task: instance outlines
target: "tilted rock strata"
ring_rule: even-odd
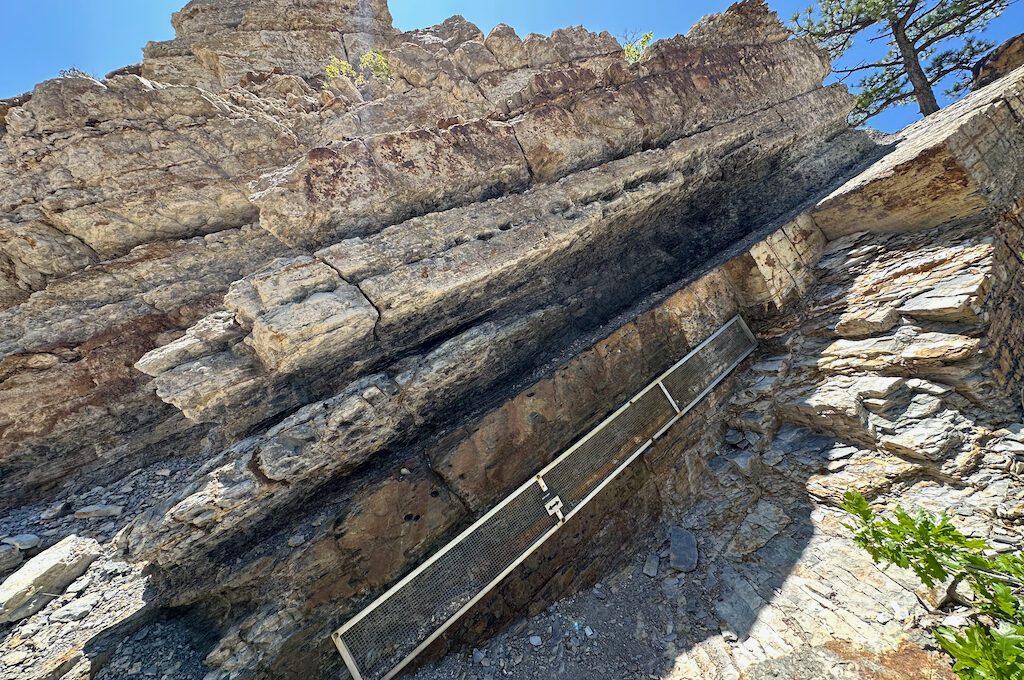
[[[294,382],[298,371],[311,393],[334,386],[369,364],[432,341],[468,324],[557,303],[567,305],[583,323],[606,316],[651,290],[668,284],[674,276],[744,234],[743,218],[718,224],[719,235],[698,245],[689,222],[719,204],[715,195],[730,196],[722,177],[742,185],[730,207],[739,215],[771,208],[768,188],[758,188],[763,163],[797,162],[802,149],[817,144],[817,136],[795,123],[795,112],[804,102],[800,100],[774,114],[755,114],[709,132],[566,178],[563,182],[474,206],[411,220],[372,237],[345,241],[316,253],[321,262],[308,262],[306,280],[292,284],[253,322],[236,305],[234,292],[224,302],[235,314],[245,340],[226,354],[214,347],[208,360],[192,356],[154,381],[163,399],[181,405],[192,420],[236,423],[273,414],[263,409],[251,414],[237,404],[269,384]],[[349,325],[324,306],[324,295],[305,292],[340,284],[339,273],[349,297],[365,311],[363,324]],[[276,343],[291,346],[293,366],[279,367],[265,338],[268,320]],[[836,144],[832,155],[838,164],[863,149],[857,136]],[[778,171],[799,181],[833,171],[802,168]],[[845,98],[831,89],[806,98],[826,101]],[[316,385],[331,364],[340,364],[323,387]],[[323,326],[315,340],[308,339],[311,318]],[[608,271],[622,272],[613,290],[608,290]],[[284,396],[277,406],[281,410],[299,404]],[[778,155],[764,160],[748,155],[754,150]],[[640,264],[652,257],[662,262],[656,269]],[[187,378],[198,373],[206,376],[201,382]],[[749,200],[745,194],[757,192],[760,201]]]
[[[86,77],[61,78],[38,85],[27,102],[7,113],[4,153],[0,155],[0,176],[6,179],[0,198],[0,256],[14,265],[14,284],[4,307],[24,296],[26,292],[44,288],[47,281],[126,254],[132,247],[154,241],[172,240],[239,227],[255,220],[257,213],[246,185],[276,163],[284,163],[302,148],[290,126],[260,109],[253,94],[236,91],[226,98],[191,86],[167,86],[131,76],[119,76],[102,83]]]
[[[815,213],[816,224],[832,239],[867,228],[878,231],[930,228],[943,223],[977,218],[993,207],[1006,206],[1017,198],[1024,189],[1024,181],[1017,170],[1024,159],[1024,143],[1018,131],[1024,116],[1024,69],[1019,69],[1004,80],[985,88],[896,134],[893,149],[870,168],[822,200]]]
[[[807,146],[839,132],[844,94],[819,88],[827,66],[819,52],[804,41],[791,41],[761,3],[746,4],[714,26],[653,48],[647,62],[628,69],[612,39],[575,28],[521,40],[505,26],[487,36],[458,16],[430,29],[397,35],[391,28],[382,4],[352,22],[304,3],[194,2],[175,19],[180,39],[169,50],[188,49],[190,57],[162,64],[150,53],[139,75],[119,75],[103,83],[85,77],[51,80],[5,109],[0,172],[13,175],[0,211],[0,292],[7,306],[37,295],[7,317],[13,337],[38,335],[37,315],[50,306],[47,287],[73,289],[93,276],[75,277],[85,266],[104,271],[133,247],[174,252],[181,237],[225,230],[216,240],[230,247],[232,230],[251,221],[293,243],[332,245],[332,234],[377,231],[410,216],[522,189],[642,148],[705,131],[715,123],[746,119],[748,151],[754,153],[757,128],[773,103],[798,135],[811,110],[817,126],[802,137]],[[282,365],[283,352],[320,359],[334,341],[314,353],[319,325],[338,331],[331,301],[322,298],[311,316],[295,308],[254,329],[263,353],[272,352],[270,381],[246,344],[216,341],[234,350],[217,358],[222,378],[197,387],[188,376],[161,370],[181,380],[159,391],[171,401],[180,390],[210,389],[233,395],[227,401],[208,394],[178,399],[199,422],[226,418],[202,413],[244,406],[233,430],[242,432],[268,417],[328,395],[363,370],[363,362],[338,358],[344,370],[326,382],[309,375],[308,364]],[[119,400],[127,404],[109,418],[87,407],[110,399],[106,376],[75,384],[81,395],[47,414],[45,428],[14,429],[0,458],[29,459],[35,450],[68,460],[66,466],[12,478],[15,487],[38,488],[86,461],[97,462],[97,448],[69,435],[88,420],[102,433],[121,432],[118,422],[146,422],[138,444],[101,437],[112,461],[144,450],[158,457],[175,435],[197,441],[208,433],[168,412],[154,420],[150,385],[128,368],[129,380],[118,379]],[[300,42],[331,23],[348,49],[373,45],[386,53],[397,75],[390,83],[372,80],[349,101],[317,91],[321,78],[293,65],[264,69],[263,54],[238,78],[224,63],[195,57],[214,42],[277,32]],[[10,344],[10,351],[29,355],[53,342],[83,344],[117,324],[118,332],[144,322],[152,326],[143,342],[108,343],[105,362],[128,367],[206,314],[215,313],[232,277],[201,276],[202,306],[182,282],[183,308],[169,324],[146,305],[121,299],[98,315],[89,302],[69,300],[58,315],[79,327],[70,337]],[[36,398],[16,395],[39,374],[24,372],[44,359],[23,356],[9,363],[4,385],[14,390],[0,421],[29,424],[37,417]],[[785,201],[792,201],[862,153],[867,141],[843,137],[833,160],[816,168]],[[735,154],[753,182],[773,164],[793,162],[802,155],[825,159],[833,154],[783,149],[780,136],[771,161]],[[237,253],[247,264],[234,278],[260,270],[277,257],[298,255],[269,236],[251,233],[265,256]],[[386,341],[382,355],[365,359],[365,369],[381,365],[442,329]],[[271,350],[282,324],[303,323],[310,338]],[[311,196],[324,219],[342,208],[358,216],[347,226],[306,219]],[[418,79],[401,56],[407,52],[429,57]],[[801,118],[795,112],[794,97],[801,97]],[[220,430],[205,442],[217,447]],[[312,147],[296,165],[285,164]]]
[[[126,256],[54,282],[25,303],[0,312],[0,433],[0,460],[5,472],[2,483],[4,503],[14,503],[33,490],[49,487],[74,472],[115,468],[127,473],[125,461],[200,444],[206,433],[156,397],[145,376],[131,366],[144,353],[173,339],[201,317],[219,306],[227,285],[269,258],[287,254],[287,249],[260,229],[248,227],[195,239],[142,246]]]

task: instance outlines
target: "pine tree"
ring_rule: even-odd
[[[866,61],[837,71],[844,79],[856,74],[864,74],[858,84],[860,92],[850,123],[859,124],[887,108],[916,100],[922,115],[928,116],[940,109],[933,87],[950,76],[958,76],[946,94],[956,96],[968,89],[972,66],[983,55],[993,49],[994,45],[975,36],[1016,0],[821,0],[817,5],[793,16],[793,22],[798,33],[813,38],[829,51],[834,61],[843,55],[858,37],[874,43],[884,43],[888,49],[884,57],[876,61]]]

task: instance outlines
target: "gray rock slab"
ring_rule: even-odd
[[[679,571],[690,572],[697,568],[698,561],[698,551],[696,538],[692,532],[681,527],[673,526],[670,531],[670,566]]]
[[[32,558],[0,584],[0,622],[15,622],[34,614],[62,592],[87,569],[100,553],[100,546],[96,541],[72,535]]]

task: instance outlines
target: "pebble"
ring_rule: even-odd
[[[73,516],[80,519],[85,518],[95,518],[116,517],[120,515],[123,510],[122,506],[101,504],[96,504],[83,507],[76,511]]]
[[[529,641],[532,646],[536,647],[540,647],[543,643],[543,641],[540,636],[534,635],[529,637]]]
[[[643,567],[643,573],[647,576],[653,578],[657,576],[660,559],[657,554],[649,554]]]
[[[481,665],[486,658],[486,652],[482,651],[478,649],[472,649],[472,660],[474,665]]]
[[[37,535],[31,534],[23,534],[6,538],[1,541],[5,544],[11,545],[20,550],[24,551],[37,547],[41,544],[41,540]]]
[[[86,617],[99,602],[101,598],[98,593],[78,598],[65,605],[49,616],[51,621],[65,622],[76,621],[80,620]]]
[[[155,475],[159,477],[171,477],[171,469],[160,469],[155,472]]]
[[[584,632],[587,637],[590,638],[594,637],[596,633],[595,632],[589,625],[584,628]]]
[[[50,520],[65,516],[71,512],[71,505],[65,501],[62,501],[51,506],[39,514],[39,518],[42,520]]]

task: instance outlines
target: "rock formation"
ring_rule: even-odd
[[[840,335],[817,359],[825,380],[815,392],[778,407],[785,422],[814,430],[826,410],[833,437],[937,465],[965,443],[956,414],[894,385],[895,378],[954,382],[964,400],[1001,400],[1024,383],[1019,265],[1023,75],[1019,71],[886,141],[845,126],[852,99],[842,86],[822,86],[830,65],[813,43],[792,37],[762,1],[746,0],[649,49],[640,63],[628,66],[615,39],[577,27],[522,38],[502,24],[486,35],[460,16],[412,33],[394,30],[384,1],[194,0],[174,16],[175,40],[147,45],[143,64],[99,80],[77,76],[51,80],[0,107],[0,371],[0,536],[39,533],[42,545],[0,552],[1,577],[22,565],[9,592],[30,593],[39,561],[67,542],[99,540],[105,552],[29,613],[13,594],[0,610],[17,612],[6,638],[15,678],[125,676],[167,651],[169,678],[329,677],[342,667],[328,634],[735,314],[741,311],[770,344],[822,276],[822,265],[856,234],[943,228],[936,239],[973,238],[955,275],[878,306],[874,287],[822,319]],[[722,408],[742,385],[733,379],[721,385],[673,431],[433,651],[486,637],[511,620],[600,579],[669,507],[686,508],[698,498],[725,424]],[[926,415],[889,431],[864,428],[864,407],[883,415],[898,395]],[[324,75],[332,56],[357,65],[364,54],[382,56],[388,69],[351,78]],[[761,547],[757,536],[730,549],[745,555]],[[778,517],[765,505],[744,527]],[[974,323],[966,337],[950,332],[945,323]],[[777,426],[760,429],[766,447]]]
[[[1024,34],[1020,34],[1006,41],[979,61],[973,69],[973,76],[972,89],[977,89],[989,84],[1001,77],[1024,65]]]

